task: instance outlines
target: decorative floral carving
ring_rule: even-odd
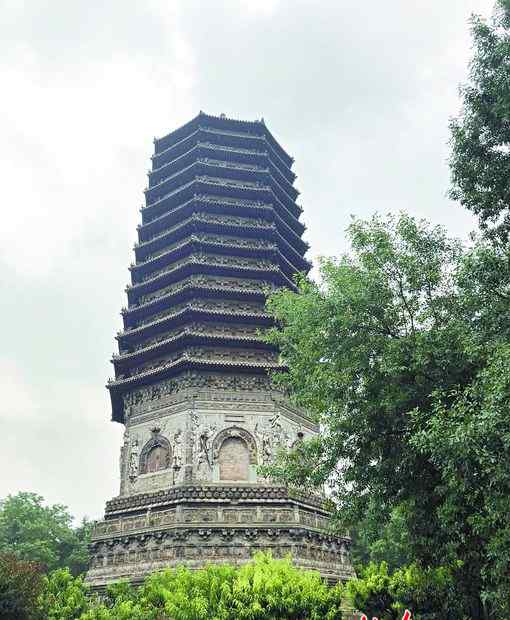
[[[273,208],[270,203],[265,203],[260,200],[238,198],[218,196],[207,194],[196,194],[195,198],[203,202],[217,204],[227,204],[251,207],[262,208],[272,212]]]
[[[282,500],[296,499],[301,502],[325,510],[322,497],[280,487],[270,486],[246,486],[239,484],[234,486],[181,486],[149,493],[143,493],[135,495],[118,497],[107,502],[106,509],[106,514],[115,513],[126,510],[138,509],[147,506],[157,504],[161,505],[178,500],[188,500],[195,501],[206,499],[237,501],[241,499]]]
[[[189,239],[203,243],[218,244],[228,246],[233,246],[244,247],[254,249],[271,249],[276,250],[278,246],[274,243],[263,239],[248,239],[237,237],[228,237],[223,235],[202,233],[204,234],[192,235]]]
[[[226,288],[230,290],[243,290],[263,292],[268,288],[273,287],[272,283],[260,280],[209,276],[195,274],[177,283],[169,285],[139,297],[138,303],[128,310],[135,309],[140,305],[147,303],[166,295],[174,294],[186,289],[194,286],[198,286],[206,288]]]
[[[93,541],[90,547],[92,555],[90,578],[101,583],[105,576],[105,568],[110,579],[115,576],[114,571],[119,567],[124,574],[135,558],[135,564],[131,564],[131,569],[136,571],[137,564],[149,560],[149,553],[162,562],[162,566],[173,566],[201,558],[202,560],[222,558],[226,560],[233,557],[248,559],[250,553],[246,543],[256,542],[261,548],[270,547],[278,558],[286,555],[294,542],[307,543],[300,550],[297,561],[310,559],[320,562],[327,576],[335,574],[337,578],[348,579],[353,573],[348,557],[350,541],[347,537],[334,536],[304,528],[292,528],[276,526],[269,528],[242,526],[237,528],[189,526],[183,526],[171,530],[144,532],[135,530],[121,537],[105,538],[101,528],[102,524],[97,524],[93,534]],[[209,541],[207,545],[202,544],[204,540]]]
[[[267,259],[230,256],[225,256],[217,254],[209,254],[202,252],[196,252],[190,254],[186,257],[172,263],[142,276],[137,282],[133,283],[133,287],[140,286],[144,283],[155,279],[165,274],[175,271],[187,263],[195,263],[204,265],[216,265],[231,266],[235,268],[251,268],[255,270],[267,270],[278,271],[279,267]]]

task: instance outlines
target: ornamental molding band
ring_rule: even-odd
[[[311,495],[275,484],[260,473],[260,466],[272,464],[280,450],[291,450],[320,431],[308,413],[293,406],[271,382],[270,371],[283,370],[277,349],[263,338],[274,322],[265,309],[265,295],[284,286],[295,290],[293,276],[311,269],[305,255],[308,245],[301,237],[306,227],[299,221],[302,209],[296,202],[299,192],[294,186],[293,161],[262,121],[242,121],[201,113],[186,124],[156,141],[134,253],[127,290],[127,306],[122,309],[123,328],[116,336],[118,351],[111,358],[115,376],[108,381],[113,421],[125,425],[119,463],[120,493],[106,504],[105,518],[94,526],[91,547],[92,562],[86,579],[97,592],[120,577],[139,584],[150,571],[182,565],[197,569],[207,563],[245,563],[256,550],[271,550],[276,558],[291,553],[297,565],[317,570],[332,583],[354,575],[349,554],[350,538],[330,532],[328,507],[323,494]]]

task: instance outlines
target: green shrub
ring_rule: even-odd
[[[347,599],[352,607],[361,610],[370,617],[374,616],[382,620],[400,620],[405,609],[411,609],[413,620],[437,620],[447,617],[452,620],[461,620],[460,603],[454,599],[453,572],[444,567],[424,569],[415,564],[403,567],[390,574],[386,562],[379,564],[372,563],[362,570],[358,578],[353,579],[348,582],[345,589]]]
[[[293,565],[291,559],[274,560],[270,554],[258,553],[251,561],[239,568],[228,565],[213,565],[194,571],[182,567],[157,572],[148,577],[139,589],[135,589],[125,582],[119,582],[108,587],[106,595],[101,601],[87,599],[87,589],[80,578],[73,578],[68,571],[56,571],[45,581],[45,591],[40,600],[45,620],[56,620],[277,620],[341,620],[342,588],[328,588],[318,573],[300,570]]]

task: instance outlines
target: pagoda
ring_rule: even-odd
[[[202,114],[155,142],[135,248],[135,262],[130,266],[131,282],[126,288],[128,304],[122,311],[123,329],[117,334],[118,352],[112,359],[116,377],[108,382],[113,420],[126,426],[120,458],[120,495],[107,502],[104,520],[97,523],[92,536],[89,582],[96,590],[121,577],[137,583],[154,570],[183,564],[192,568],[218,562],[243,563],[257,550],[271,550],[274,558],[291,554],[299,566],[315,569],[332,582],[352,576],[348,538],[328,532],[328,513],[323,496],[314,496],[283,487],[262,476],[258,466],[271,464],[280,449],[290,449],[318,432],[318,427],[305,412],[290,404],[271,384],[270,373],[282,369],[277,350],[264,340],[264,333],[273,323],[265,308],[266,294],[284,286],[294,290],[294,274],[310,270],[300,215],[291,158],[275,139],[263,121],[247,122]]]

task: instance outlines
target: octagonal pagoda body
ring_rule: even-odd
[[[268,371],[281,369],[277,350],[263,340],[263,332],[273,324],[264,307],[267,293],[280,287],[294,288],[293,275],[309,270],[297,196],[291,159],[261,121],[247,122],[200,114],[187,124],[156,141],[135,252],[136,262],[130,266],[131,284],[127,287],[128,307],[122,310],[124,329],[117,334],[119,352],[112,358],[116,379],[109,381],[113,420],[126,425],[120,461],[120,494],[107,503],[105,518],[94,527],[89,581],[96,589],[115,579],[128,578],[136,582],[155,569],[182,564],[195,568],[211,562],[243,563],[257,550],[271,550],[277,558],[291,553],[299,566],[316,569],[333,582],[353,574],[348,554],[349,538],[328,534],[328,512],[321,498],[304,495],[270,483],[258,473],[258,465],[271,463],[280,448],[290,448],[319,431],[315,424],[271,386]]]

